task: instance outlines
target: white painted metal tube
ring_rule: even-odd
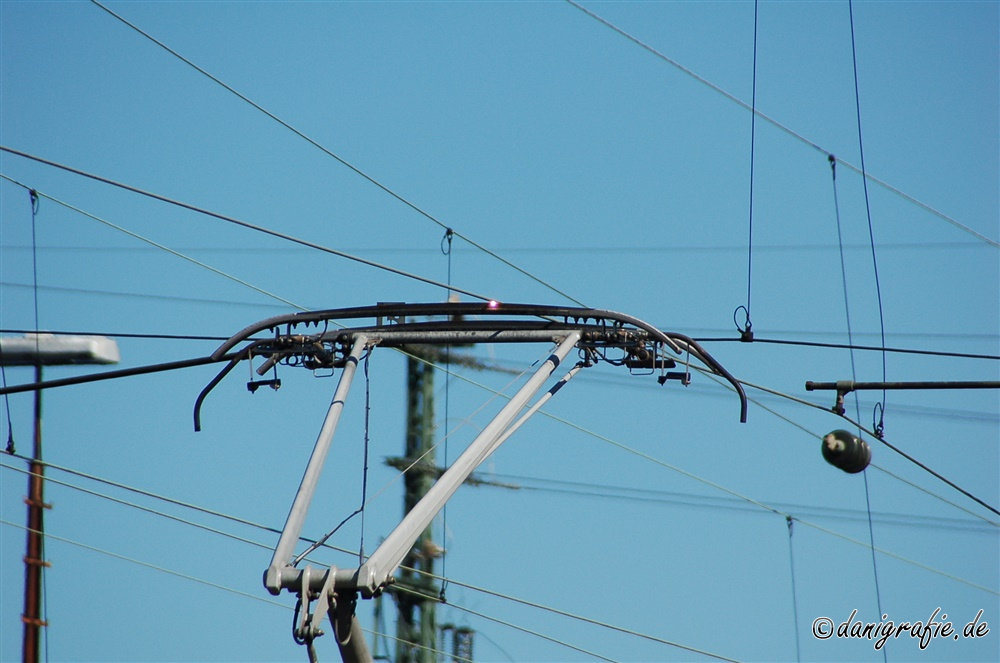
[[[395,571],[415,542],[448,500],[465,480],[499,445],[498,440],[527,402],[540,388],[580,339],[580,332],[571,332],[565,337],[557,348],[493,419],[379,546],[364,565],[359,569],[357,583],[364,596],[369,596],[382,586]]]
[[[504,442],[517,430],[533,415],[572,378],[583,368],[583,364],[578,364],[535,402],[519,419],[500,434],[489,452],[487,456]]]
[[[368,342],[366,336],[358,336],[348,357],[317,440],[287,518],[269,567],[264,575],[264,583],[269,592],[275,595],[279,594],[281,589],[281,573],[284,568],[288,568],[304,522],[347,396],[361,356]]]

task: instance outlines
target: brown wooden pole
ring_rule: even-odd
[[[25,500],[27,507],[27,522],[26,553],[24,558],[25,572],[24,611],[21,617],[24,625],[22,655],[24,663],[37,663],[40,658],[40,638],[41,628],[48,625],[41,617],[42,591],[42,568],[49,565],[44,559],[44,509],[49,507],[44,502],[43,482],[44,466],[42,462],[42,420],[41,391],[36,391],[34,410],[35,417],[32,460],[29,465],[28,494]],[[39,363],[36,367],[36,382],[42,382],[42,368]]]

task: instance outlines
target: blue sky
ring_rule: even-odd
[[[847,344],[870,346],[882,345],[868,218],[874,236],[886,347],[988,356],[992,359],[891,352],[884,357],[887,380],[998,380],[1000,347],[1000,6],[995,2],[858,2],[853,5],[864,162],[871,177],[865,207],[848,2],[761,2],[758,7],[756,94],[757,122],[745,107],[755,95],[753,2],[587,2],[582,5],[621,32],[567,2],[110,2],[105,6],[324,147],[320,150],[91,2],[0,2],[0,141],[5,146],[437,281],[448,279],[449,259],[440,251],[445,226],[506,258],[534,279],[456,238],[449,267],[454,285],[504,301],[586,306],[617,310],[698,339],[737,377],[819,407],[758,390],[744,425],[733,394],[701,374],[686,388],[601,365],[587,370],[487,461],[482,472],[523,489],[460,488],[436,532],[447,550],[448,602],[437,619],[474,628],[479,661],[713,661],[665,641],[742,661],[884,660],[871,641],[813,637],[815,619],[881,621],[920,621],[940,608],[959,630],[981,610],[991,632],[981,639],[936,639],[923,651],[908,637],[888,641],[885,661],[988,661],[1000,659],[1000,518],[875,441],[867,478],[844,474],[822,461],[819,437],[850,424],[831,414],[832,392],[805,392],[804,383],[852,378],[849,350],[801,343]],[[47,658],[51,661],[302,661],[307,655],[289,636],[294,598],[269,596],[259,581],[277,538],[270,532],[124,489],[121,485],[280,529],[336,382],[285,368],[280,392],[247,393],[243,375],[232,375],[208,399],[200,434],[190,426],[194,398],[217,371],[208,367],[49,390],[44,397],[44,455],[50,463],[112,484],[52,468],[47,493]],[[262,318],[293,310],[444,300],[443,289],[247,230],[8,153],[0,155],[0,328],[25,330],[38,329],[117,335],[124,368],[207,355],[226,337]],[[1000,502],[1000,402],[995,391],[890,391],[885,407],[885,439],[995,508]],[[403,450],[405,363],[385,349],[371,356],[366,551],[400,518],[401,481],[381,460]],[[20,657],[25,463],[5,456],[0,471],[0,661]],[[357,507],[361,497],[365,403],[356,383],[304,534],[319,537]],[[454,457],[500,406],[493,390],[512,392],[508,373],[459,371],[447,388],[437,380],[438,424]],[[16,393],[2,404],[20,454],[30,452],[32,396]],[[523,371],[549,348],[484,346],[475,355]],[[883,379],[883,353],[858,350],[852,360],[858,381]],[[748,275],[755,344],[738,343],[732,311],[748,303]],[[863,392],[848,414],[870,429],[878,392]],[[332,542],[357,551],[362,531],[356,518]],[[330,155],[329,151],[413,204],[408,207]],[[350,564],[352,556],[325,550],[316,564]],[[201,266],[108,226],[108,222],[193,259]],[[32,213],[26,186],[41,192],[32,246]],[[371,601],[358,607],[363,627],[376,630]],[[31,370],[7,369],[7,384],[31,381]],[[337,660],[335,644],[318,639],[320,660]],[[87,368],[51,368],[46,377],[76,376]],[[750,253],[751,143],[754,155],[752,245]],[[827,155],[839,159],[835,190]]]

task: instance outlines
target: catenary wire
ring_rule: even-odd
[[[936,418],[945,417],[981,423],[998,424],[997,415],[992,412],[918,406],[899,405],[894,408],[895,413],[904,413],[911,417],[927,417]],[[662,391],[662,386],[651,380],[644,381],[633,379],[640,376],[631,376],[593,372],[577,377],[578,382],[600,383],[607,385],[622,386],[631,389],[654,391]],[[685,390],[715,396],[721,396],[725,390],[716,390],[713,385],[688,385]],[[489,366],[489,370],[511,372],[509,363],[502,361],[495,361]],[[783,396],[775,394],[773,398],[780,400],[786,400]],[[740,342],[731,338],[726,340]]]
[[[305,310],[305,308],[281,297],[227,274],[208,265],[175,251],[102,219],[53,198],[49,198],[73,210],[138,239],[148,243],[157,248],[194,263],[215,273],[235,281],[239,284],[301,310]],[[472,294],[465,290],[452,286],[449,273],[449,282],[445,286],[450,294],[452,291]],[[0,174],[5,179],[24,188],[28,188],[19,182]],[[37,195],[33,189],[29,189],[33,196],[32,200],[37,201]],[[419,277],[415,278],[439,285],[435,282]],[[397,273],[406,274],[392,268],[386,268]],[[396,350],[407,355],[404,350]],[[34,290],[37,294],[37,284]],[[482,299],[486,297],[477,296]]]
[[[554,614],[585,623],[653,642],[695,653],[719,660],[730,661],[735,660],[723,656],[654,636],[596,620],[529,600],[519,598],[453,579],[448,579],[451,583],[464,588],[529,607]],[[421,571],[421,574],[441,581],[439,576]]]
[[[826,156],[831,152],[776,120],[758,110],[752,109],[750,105],[655,48],[573,0],[564,0],[569,4],[604,26],[610,29],[705,86],[746,110],[753,112],[761,119],[783,132]],[[898,196],[995,248],[1000,248],[1000,241],[988,237],[961,223],[955,219],[908,194],[846,161],[839,161],[842,165]]]
[[[338,250],[284,233],[170,198],[49,160],[1,145],[0,150],[46,165],[56,168],[168,204],[267,235],[349,260],[444,289],[455,291],[480,300],[488,301],[492,298],[454,286],[449,289],[446,284]]]
[[[95,0],[91,0],[93,4],[206,77],[240,99],[321,151],[384,192],[414,211],[477,249],[559,295],[580,306],[585,306],[583,303],[525,270],[452,228],[434,216],[324,146],[293,126],[267,110],[224,82],[140,28]],[[455,288],[457,292],[468,293]]]

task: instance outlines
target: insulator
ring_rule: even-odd
[[[866,469],[871,459],[871,448],[865,441],[847,431],[838,429],[831,432],[824,437],[822,443],[822,453],[825,460],[832,465],[839,468],[848,473],[859,473]]]

